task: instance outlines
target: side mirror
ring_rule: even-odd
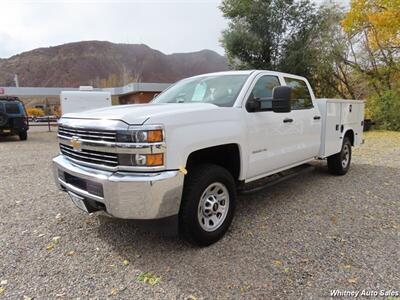
[[[259,99],[254,97],[253,93],[251,93],[246,104],[246,107],[249,112],[255,112],[260,110],[260,103]]]
[[[281,113],[290,112],[291,110],[291,100],[292,88],[287,86],[280,86],[274,88],[272,94],[272,109],[274,112]]]

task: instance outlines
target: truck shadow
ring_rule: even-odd
[[[0,136],[0,143],[3,142],[21,142],[18,136]]]

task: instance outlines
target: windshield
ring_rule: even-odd
[[[206,76],[184,79],[168,89],[153,100],[152,103],[211,103],[219,106],[228,107],[232,107],[243,85],[248,77],[248,75],[209,75],[211,76]]]

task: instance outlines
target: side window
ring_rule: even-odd
[[[286,84],[291,87],[292,87],[292,100],[291,109],[294,110],[306,109],[313,108],[312,98],[311,97],[309,90],[305,82],[302,80],[290,78],[285,78]]]
[[[280,83],[278,77],[269,75],[266,75],[259,78],[254,86],[250,96],[256,99],[265,100],[261,102],[261,108],[263,111],[267,111],[272,110],[272,91],[274,87],[279,86],[280,86]]]
[[[5,103],[5,112],[9,114],[19,114],[20,112],[20,108],[18,103]]]

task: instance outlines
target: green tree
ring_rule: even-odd
[[[317,7],[308,0],[299,1],[287,0],[224,0],[221,9],[225,17],[230,19],[229,28],[223,32],[221,42],[226,52],[230,65],[236,69],[265,69],[286,72],[307,77],[315,89],[317,95],[329,97],[355,98],[357,93],[353,88],[354,77],[348,75],[349,66],[343,61],[349,54],[347,41],[340,24],[344,14],[339,6],[330,4],[325,6]]]
[[[317,14],[318,21],[312,29],[307,32],[308,34],[307,38],[302,41],[307,47],[310,57],[307,62],[309,69],[309,78],[313,83],[318,96],[325,97],[335,97],[356,99],[362,96],[363,89],[359,87],[362,83],[359,77],[354,73],[352,68],[346,63],[353,55],[352,46],[351,42],[343,30],[340,23],[344,16],[344,12],[343,8],[336,4],[328,4],[319,7]],[[290,63],[295,64],[295,59],[300,60],[302,51],[296,51],[297,47],[291,47],[288,56],[294,58]],[[290,72],[290,69],[284,70]]]
[[[297,1],[291,0],[224,0],[220,8],[226,18],[230,19],[229,28],[223,32],[221,42],[226,51],[229,63],[233,67],[237,69],[252,68],[262,69],[279,70],[281,64],[284,59],[283,54],[287,49],[289,40],[296,40],[297,37],[302,35],[317,22],[315,18],[316,7],[308,0]],[[305,64],[301,65],[297,62],[296,69],[297,73],[302,72],[306,68]],[[293,46],[292,42],[289,46]],[[302,49],[307,50],[303,46]]]
[[[400,130],[399,122],[400,108],[400,0],[352,0],[350,9],[346,14],[341,23],[354,50],[352,57],[344,60],[347,65],[350,66],[355,74],[364,80],[365,84],[366,95],[368,99],[367,106],[374,119],[380,121],[383,127],[387,129]]]

